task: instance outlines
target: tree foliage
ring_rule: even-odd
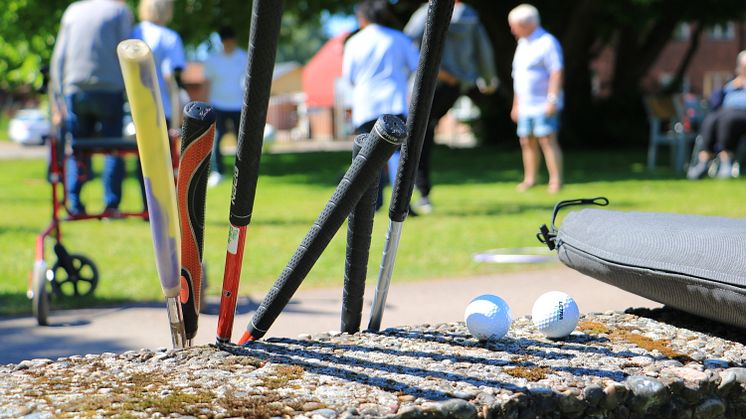
[[[746,3],[742,0],[703,0],[694,2],[675,0],[618,0],[610,1],[588,0],[532,0],[533,4],[540,10],[544,26],[559,38],[564,47],[566,71],[565,86],[567,97],[565,113],[565,132],[571,137],[599,137],[617,139],[625,136],[616,126],[627,123],[626,131],[645,128],[640,98],[639,85],[680,22],[693,22],[697,34],[708,25],[733,20],[743,20],[746,16]],[[20,85],[39,82],[38,68],[49,60],[62,13],[72,0],[4,0],[0,13],[0,89],[8,90]],[[498,94],[488,97],[473,95],[488,122],[481,127],[488,138],[503,138],[513,130],[507,115],[512,95],[510,74],[512,57],[516,43],[509,30],[506,19],[507,13],[522,1],[465,0],[477,9],[492,41],[501,85]],[[175,14],[171,26],[181,34],[186,44],[194,46],[207,39],[209,34],[224,25],[234,26],[242,46],[248,43],[251,0],[175,0]],[[355,0],[286,0],[278,59],[305,61],[325,40],[318,21],[322,11],[351,13]],[[600,101],[592,97],[590,62],[608,45],[614,48],[614,66],[610,98]],[[419,4],[421,0],[390,0],[403,25]],[[697,46],[696,41],[679,67],[679,72],[683,71]],[[137,0],[126,0],[135,11]]]

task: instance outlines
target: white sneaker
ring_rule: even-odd
[[[428,214],[432,213],[433,209],[433,206],[431,202],[428,197],[421,197],[415,206],[415,209],[419,212],[423,214]]]
[[[207,183],[209,187],[213,187],[219,184],[222,180],[222,175],[217,172],[213,172],[209,175]]]

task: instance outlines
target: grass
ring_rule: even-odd
[[[1,110],[0,111],[0,141],[9,141],[8,129],[10,124],[10,118],[9,114]]]
[[[705,180],[691,183],[663,168],[651,174],[644,170],[644,151],[567,152],[566,161],[568,186],[557,196],[548,195],[542,186],[521,194],[513,188],[522,175],[519,151],[488,147],[469,150],[435,149],[433,198],[435,213],[407,220],[395,269],[396,282],[498,273],[507,269],[526,269],[525,265],[511,266],[473,263],[472,254],[486,249],[538,245],[534,236],[540,224],[549,222],[553,205],[560,199],[606,195],[613,209],[655,211],[743,217],[746,212],[746,182],[744,178],[730,181]],[[253,218],[249,228],[240,294],[265,294],[327,201],[350,160],[349,152],[263,155]],[[0,314],[30,313],[30,305],[25,296],[28,274],[33,265],[35,237],[49,221],[51,205],[44,160],[2,161],[0,167],[0,256]],[[65,306],[85,306],[133,301],[159,301],[161,296],[155,268],[149,227],[144,221],[136,220],[96,221],[63,224],[65,245],[70,252],[86,254],[98,264],[100,285],[93,298],[67,302]],[[205,259],[208,266],[209,293],[217,296],[222,281],[230,190],[230,180],[208,191],[205,240]],[[346,234],[337,234],[304,283],[302,288],[342,286]],[[386,211],[377,213],[369,266],[369,282],[376,275],[388,222]],[[123,209],[138,210],[141,206],[137,183],[131,175],[126,182]],[[83,197],[90,211],[103,205],[100,179],[86,185]],[[53,263],[50,240],[47,246],[47,259]],[[100,174],[102,159],[94,160]],[[127,161],[131,172],[135,161]]]

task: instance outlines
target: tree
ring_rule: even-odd
[[[682,22],[692,22],[696,35],[709,25],[746,18],[746,3],[742,0],[703,0],[696,2],[673,0],[618,0],[610,1],[588,0],[533,0],[533,4],[541,11],[544,26],[559,38],[564,47],[566,104],[564,115],[563,141],[589,142],[585,139],[618,143],[621,138],[627,143],[629,138],[643,139],[646,121],[641,103],[640,83],[670,38],[676,26]],[[0,8],[0,90],[40,81],[37,69],[49,60],[60,19],[70,0],[5,0],[6,7]],[[512,136],[513,127],[507,116],[512,97],[511,64],[516,42],[509,30],[506,19],[508,12],[521,1],[465,0],[477,9],[492,41],[501,85],[497,95],[490,96],[472,95],[483,111],[482,133],[487,140],[494,141]],[[175,0],[175,16],[171,26],[179,32],[187,45],[197,45],[223,24],[235,27],[242,45],[248,42],[251,2],[244,0]],[[351,13],[356,0],[286,0],[278,58],[304,61],[325,39],[317,26],[322,11]],[[592,96],[590,63],[606,46],[614,49],[614,67],[610,97],[600,100]],[[391,3],[403,24],[422,2],[418,0],[398,0]],[[696,49],[699,36],[694,36],[688,52],[678,67],[677,73],[679,81]],[[126,0],[135,11],[136,0]]]

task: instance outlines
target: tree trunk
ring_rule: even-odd
[[[702,22],[698,22],[690,38],[690,42],[685,54],[677,68],[674,76],[670,83],[662,89],[663,93],[670,94],[681,90],[683,83],[684,76],[694,56],[698,50],[704,25]]]
[[[591,125],[586,123],[589,117],[593,117],[588,113],[592,108],[591,72],[590,65],[592,48],[597,36],[595,25],[586,24],[592,22],[598,11],[598,2],[593,0],[583,0],[573,9],[562,38],[565,68],[564,75],[565,107],[563,117],[566,123],[562,124],[563,129],[562,137],[586,137],[590,135],[588,130]]]

